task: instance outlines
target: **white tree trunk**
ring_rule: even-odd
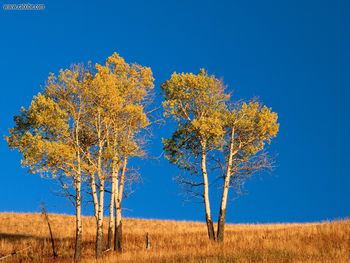
[[[122,246],[122,218],[121,207],[121,203],[119,202],[117,202],[116,213],[116,217],[115,234],[115,250],[119,251],[117,252],[122,252],[123,247]]]
[[[76,205],[75,203],[76,209],[76,238],[75,247],[74,260],[76,261],[80,261],[81,256],[82,242],[82,228],[81,209],[81,185],[80,176],[75,180],[76,200]]]
[[[109,214],[109,218],[108,237],[108,248],[112,250],[114,250],[114,245],[113,238],[114,240],[115,222],[116,220],[114,216],[115,202],[115,197],[117,190],[116,192],[118,185],[118,172],[117,161],[115,157],[113,160],[112,176],[111,189],[110,201]]]
[[[94,215],[97,223],[98,215],[98,199],[96,187],[95,175],[93,172],[90,176],[90,180],[91,194],[93,199],[94,211]]]
[[[204,141],[202,144],[201,163],[201,167],[203,179],[203,194],[205,207],[206,225],[207,223],[208,234],[209,240],[215,240],[215,233],[212,219],[211,214],[210,204],[209,191],[209,186],[207,170],[206,165],[206,144]]]
[[[124,189],[125,177],[127,164],[128,158],[124,157],[123,165],[121,174],[119,187],[115,202],[116,202],[116,213],[115,234],[115,249],[119,251],[120,252],[122,252],[122,205],[122,201]]]
[[[229,188],[231,175],[232,173],[232,168],[234,152],[234,137],[235,131],[233,127],[231,131],[231,136],[229,154],[227,165],[226,176],[225,176],[223,189],[220,208],[218,223],[217,236],[217,241],[222,242],[223,242],[224,238],[224,229],[225,225],[226,211],[228,195]]]
[[[101,178],[100,182],[99,195],[99,204],[98,213],[97,228],[96,247],[96,257],[100,257],[102,253],[103,249],[103,222],[104,202],[104,179]]]
[[[76,209],[76,237],[75,250],[74,257],[75,261],[80,261],[81,256],[82,244],[82,230],[81,209],[81,163],[79,135],[79,117],[75,120],[76,124],[75,131],[75,136],[77,164],[77,173],[74,179],[75,190],[76,194],[76,205],[75,203]]]
[[[98,216],[97,223],[96,244],[96,258],[100,257],[102,255],[103,247],[103,226],[104,204],[104,191],[105,191],[104,187],[105,179],[103,174],[102,173],[102,150],[104,141],[101,137],[101,117],[99,113],[98,115],[97,129],[98,137],[98,156],[97,169],[97,173],[99,180],[99,199]]]

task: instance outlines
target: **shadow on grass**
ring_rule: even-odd
[[[49,237],[42,237],[33,235],[29,235],[16,233],[0,233],[0,241],[7,241],[11,242],[16,241],[21,241],[32,240],[40,242],[51,242]],[[72,246],[74,246],[75,242],[75,238],[73,237],[66,237],[62,238],[54,238],[55,243],[66,242],[67,242]],[[83,242],[83,246],[94,246],[94,240],[84,240]]]
[[[33,235],[20,234],[14,233],[0,233],[0,240],[7,240],[12,241],[25,240],[29,239],[42,240],[46,240],[49,238],[35,236]]]

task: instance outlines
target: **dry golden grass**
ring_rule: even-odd
[[[205,224],[201,223],[158,220],[126,219],[124,223],[124,252],[119,255],[107,252],[103,258],[97,262],[350,262],[350,220],[330,222],[303,224],[240,225],[226,225],[225,244],[217,244],[207,241]],[[49,214],[59,256],[55,261],[51,256],[51,245],[47,226],[43,216],[38,214],[0,213],[0,257],[26,247],[31,246],[30,250],[25,251],[3,262],[71,262],[74,248],[74,216]],[[94,258],[94,249],[95,223],[92,217],[83,217],[84,239],[83,262],[96,262]],[[145,236],[148,231],[151,240],[152,248],[148,252],[145,247]]]

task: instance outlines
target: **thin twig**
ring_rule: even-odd
[[[31,248],[31,246],[30,246],[28,247],[27,247],[23,249],[16,251],[15,251],[10,254],[4,256],[0,258],[0,260],[3,260],[7,258],[15,255],[19,253],[20,252],[27,250]]]

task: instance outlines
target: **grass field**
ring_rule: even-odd
[[[350,262],[350,220],[345,220],[330,222],[299,224],[241,225],[227,225],[224,244],[217,244],[207,241],[205,224],[204,223],[157,220],[133,219],[125,219],[124,224],[124,252],[118,256],[106,251],[104,258],[96,262]],[[0,257],[25,248],[30,248],[0,262],[72,262],[74,247],[74,216],[51,214],[49,215],[59,256],[56,260],[52,260],[52,252],[48,229],[45,219],[41,214],[7,213],[0,213]],[[95,221],[90,217],[83,217],[84,237],[83,262],[95,262],[94,253]],[[151,241],[151,249],[147,251],[145,237],[148,231]]]

